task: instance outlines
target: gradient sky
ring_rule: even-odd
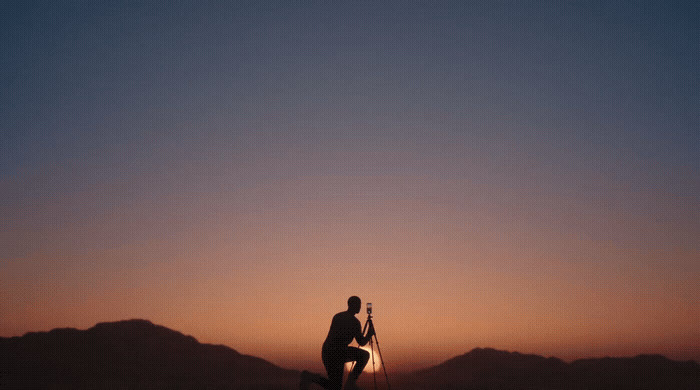
[[[459,2],[204,2],[3,2],[0,12],[0,337],[67,326],[85,329],[98,322],[141,318],[293,368],[320,367],[320,348],[332,317],[353,293],[374,304],[376,326],[388,370],[431,365],[479,346],[572,358],[660,353],[676,359],[700,359],[700,156],[699,7],[697,2],[519,1]]]

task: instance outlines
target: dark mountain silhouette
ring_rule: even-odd
[[[129,320],[111,323],[101,323],[87,330],[57,329],[47,332],[28,333],[22,337],[0,338],[0,389],[288,389],[298,389],[299,372],[278,367],[262,359],[241,354],[226,346],[200,343],[194,338],[144,320]],[[442,389],[569,389],[573,390],[594,389],[700,389],[700,365],[694,361],[678,362],[656,355],[642,355],[631,358],[583,359],[568,363],[556,358],[477,348],[463,355],[450,359],[439,365],[398,377],[389,376],[393,390]],[[371,389],[371,374],[361,377],[366,389]],[[379,374],[378,384],[382,389],[386,388]]]
[[[411,382],[425,385],[430,384],[439,385],[443,388],[492,388],[503,389],[526,388],[559,388],[565,376],[567,364],[556,358],[546,358],[535,355],[526,355],[515,352],[511,353],[492,349],[475,349],[470,352],[446,361],[441,364],[431,368],[419,371],[411,375]],[[453,385],[460,385],[457,387],[450,387]],[[552,387],[548,387],[551,383]]]
[[[200,343],[194,338],[144,320],[129,320],[111,323],[101,323],[87,330],[65,329],[55,329],[48,332],[28,333],[22,337],[0,338],[0,389],[230,389],[289,389],[298,386],[299,372],[280,368],[262,359],[241,354],[225,346]]]
[[[451,359],[439,365],[403,376],[398,379],[396,388],[408,390],[423,389],[562,389],[580,390],[587,389],[613,389],[617,390],[634,389],[673,389],[696,390],[700,389],[700,365],[693,361],[682,362],[674,361],[658,355],[642,355],[631,358],[607,358],[578,360],[568,364],[557,358],[486,349],[477,348],[465,354]]]

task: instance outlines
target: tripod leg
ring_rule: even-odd
[[[391,388],[389,383],[388,376],[384,362],[384,361],[376,334],[375,332],[374,338],[376,342],[377,348],[382,366],[384,372],[387,385],[387,390],[390,390]],[[375,383],[375,387],[376,389],[376,385]]]
[[[373,372],[374,388],[375,390],[377,389],[376,376],[375,361],[374,356],[373,341],[374,340],[370,339],[370,345],[372,362]]]

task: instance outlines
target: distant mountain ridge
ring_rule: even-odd
[[[20,337],[0,338],[0,389],[237,389],[277,390],[298,388],[299,372],[281,368],[260,358],[241,354],[226,346],[199,343],[195,338],[145,320],[128,320],[110,323],[100,323],[87,330],[64,328],[43,332],[31,332]],[[556,358],[477,348],[467,353],[450,359],[436,366],[400,376],[389,375],[393,390],[488,389],[569,389],[573,390],[594,389],[676,389],[681,390],[700,389],[700,365],[695,361],[677,362],[658,355],[642,355],[631,358],[583,359],[568,363]],[[370,373],[362,378],[365,389],[372,389]]]
[[[546,358],[538,355],[501,351],[488,348],[477,348],[467,353],[453,358],[433,367],[417,371],[400,378],[398,389],[532,389],[569,389],[573,390],[594,389],[618,390],[633,389],[657,389],[696,390],[700,389],[700,365],[693,361],[680,362],[671,360],[659,355],[641,355],[631,358],[602,358],[577,360],[569,364],[555,357]]]
[[[3,357],[0,364],[0,388],[17,389],[49,388],[56,389],[91,389],[95,388],[124,389],[199,389],[203,388],[244,389],[290,389],[297,385],[299,376],[297,371],[283,369],[257,357],[243,355],[226,346],[199,343],[195,338],[150,322],[136,319],[109,323],[100,323],[87,330],[78,330],[70,328],[55,329],[48,332],[32,332],[20,337],[0,338],[0,351]]]

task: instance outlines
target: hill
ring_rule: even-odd
[[[22,337],[0,338],[0,388],[19,389],[199,389],[205,388],[226,389],[289,389],[298,385],[299,372],[280,368],[262,359],[241,354],[227,346],[204,344],[200,343],[194,338],[144,320],[128,320],[111,323],[100,323],[87,330],[66,329],[56,329],[46,332],[28,333]]]
[[[477,348],[463,355],[455,357],[436,366],[415,372],[399,378],[396,388],[409,390],[424,389],[562,389],[580,390],[587,389],[608,389],[613,390],[640,389],[700,389],[700,365],[693,361],[682,362],[674,361],[658,355],[642,355],[631,358],[607,358],[578,360],[569,364],[557,358],[486,349]]]
[[[111,323],[100,323],[87,330],[66,328],[26,334],[22,337],[0,338],[0,389],[250,389],[265,390],[298,388],[299,372],[278,367],[260,358],[241,354],[226,346],[200,343],[194,338],[145,320],[128,320]],[[677,389],[681,390],[700,389],[700,365],[694,361],[678,362],[656,355],[642,355],[630,358],[583,359],[568,363],[556,358],[479,348],[448,360],[436,366],[398,377],[389,375],[393,390],[488,389],[569,389],[573,390],[594,389]],[[371,374],[362,377],[365,390],[373,388]],[[379,388],[385,389],[383,374],[378,374]]]

